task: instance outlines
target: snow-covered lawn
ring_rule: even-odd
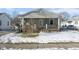
[[[40,31],[39,36],[35,37],[21,37],[20,34],[18,34],[12,33],[1,36],[0,37],[0,43],[10,43],[8,42],[15,43],[43,43],[56,42],[79,42],[79,32],[77,31],[69,31],[65,32],[53,32],[49,33],[41,32]]]

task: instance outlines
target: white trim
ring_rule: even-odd
[[[61,23],[61,21],[58,17],[58,29],[60,29],[61,25],[60,21]]]
[[[24,18],[22,16],[21,25],[24,26]]]

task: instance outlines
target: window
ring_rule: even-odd
[[[50,20],[50,25],[53,25],[53,20]]]
[[[7,23],[8,27],[9,25],[9,20]]]
[[[68,23],[72,23],[72,21],[68,21]]]
[[[24,20],[27,20],[27,18],[24,18]]]
[[[78,21],[75,21],[75,24],[78,24]]]
[[[1,19],[0,21],[0,27],[1,25]]]

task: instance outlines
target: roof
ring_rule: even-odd
[[[58,18],[60,16],[57,14],[52,12],[48,12],[48,11],[41,9],[37,9],[39,10],[32,11],[22,15],[18,15],[18,17],[22,17],[31,18]]]
[[[12,19],[9,14],[5,13],[0,13],[0,16],[5,15],[6,16],[11,20]]]
[[[79,16],[74,16],[76,17],[72,17],[71,19],[68,19],[68,21],[79,21]]]
[[[0,15],[6,14],[4,13],[0,13]]]

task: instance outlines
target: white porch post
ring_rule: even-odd
[[[24,18],[22,16],[21,24],[23,28],[24,25]]]
[[[58,30],[59,30],[61,26],[61,22],[59,18],[58,19]]]
[[[46,23],[46,31],[48,29],[48,25]]]

